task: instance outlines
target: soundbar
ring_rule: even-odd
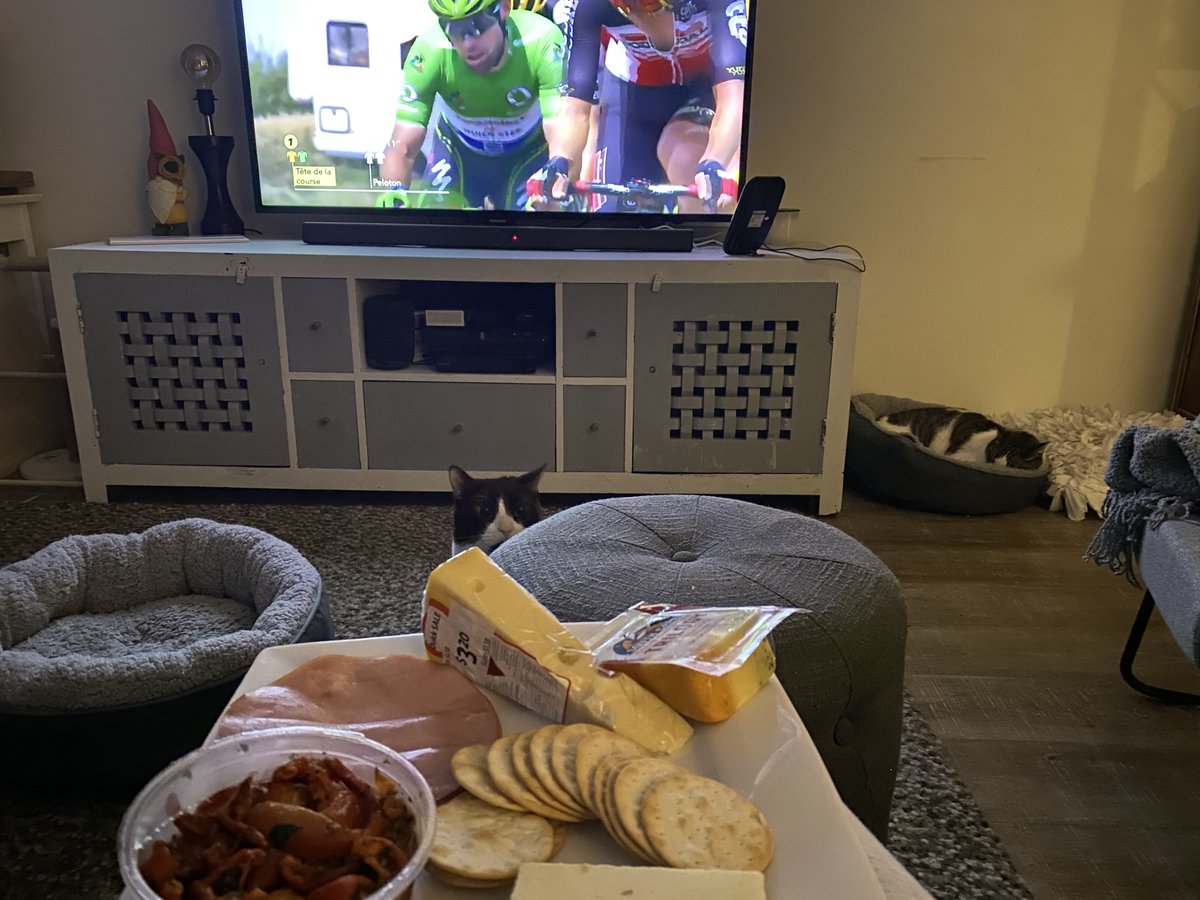
[[[413,246],[435,248],[527,250],[585,250],[651,252],[691,252],[695,234],[688,228],[612,228],[590,227],[566,228],[540,226],[444,225],[401,223],[360,223],[312,221],[303,223],[301,234],[304,243],[320,245],[397,246]]]

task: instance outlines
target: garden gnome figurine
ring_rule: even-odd
[[[189,234],[186,207],[184,203],[188,193],[183,185],[185,171],[183,154],[176,154],[175,145],[160,112],[151,100],[147,100],[150,133],[149,142],[147,198],[156,221],[151,233],[160,236]]]

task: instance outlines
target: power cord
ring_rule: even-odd
[[[866,271],[866,264],[861,251],[851,245],[845,244],[837,244],[824,247],[774,247],[764,244],[761,249],[806,260],[826,260],[847,265],[861,273]],[[851,251],[858,256],[858,260],[844,259],[819,255],[837,249],[845,249]]]

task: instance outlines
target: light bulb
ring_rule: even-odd
[[[198,89],[205,90],[211,90],[213,84],[220,75],[221,67],[220,59],[216,52],[206,45],[200,44],[191,44],[181,52],[180,61],[183,69],[196,83]]]

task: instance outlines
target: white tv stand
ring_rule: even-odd
[[[448,491],[447,466],[457,463],[475,475],[508,474],[548,464],[541,488],[548,493],[683,493],[812,495],[823,515],[840,510],[860,275],[836,260],[805,261],[785,256],[729,257],[716,249],[677,254],[470,251],[306,245],[298,241],[255,240],[248,243],[116,246],[88,244],[51,249],[49,256],[87,500],[105,502],[108,486],[137,485],[410,491]],[[375,294],[402,292],[412,280],[456,282],[538,283],[555,298],[554,365],[529,375],[447,374],[422,365],[377,371],[366,363],[362,326],[363,300]]]

